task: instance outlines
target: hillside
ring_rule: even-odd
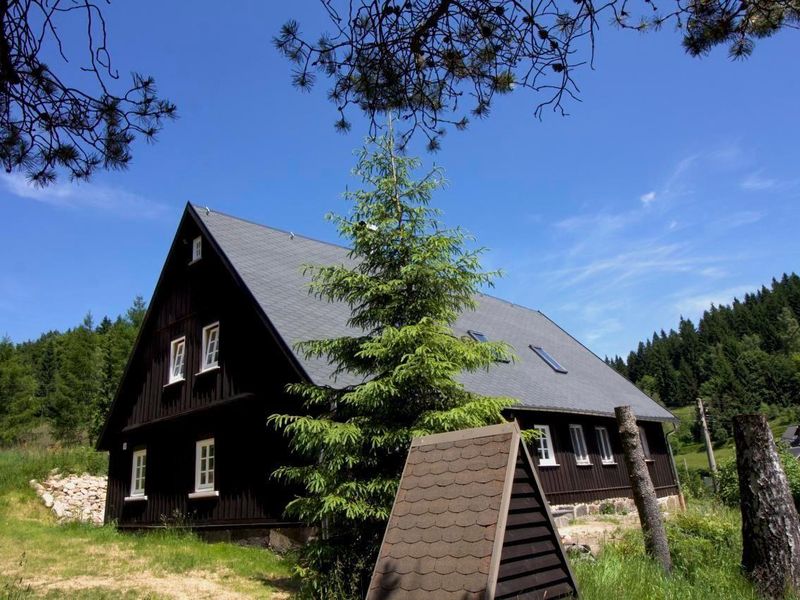
[[[676,330],[655,332],[650,340],[640,342],[637,349],[629,353],[627,360],[617,357],[606,361],[651,396],[670,408],[693,406],[699,395],[706,403],[712,437],[717,442],[725,442],[731,435],[731,416],[745,412],[764,412],[772,419],[797,420],[800,394],[800,277],[793,273],[773,280],[769,288],[763,287],[726,306],[710,306],[696,325],[691,320],[681,319]],[[695,427],[693,439],[700,441]]]

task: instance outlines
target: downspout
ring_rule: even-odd
[[[678,428],[674,422],[672,422],[673,430],[666,433],[667,446],[670,458],[670,463],[678,490],[678,497],[680,506],[682,511],[686,511],[686,506],[685,499],[679,477],[669,437],[677,432]]]

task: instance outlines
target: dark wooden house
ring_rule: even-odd
[[[277,466],[291,459],[285,439],[265,424],[270,413],[290,411],[293,404],[284,391],[287,383],[302,380],[333,384],[330,365],[322,359],[307,359],[293,350],[295,342],[346,334],[347,306],[321,301],[308,294],[308,282],[301,265],[347,262],[347,249],[189,205],[179,225],[133,351],[97,446],[110,454],[106,518],[122,527],[155,527],[166,521],[187,519],[197,528],[274,527],[284,524],[283,508],[293,493],[269,476]],[[538,311],[481,294],[476,311],[462,315],[454,326],[457,333],[477,339],[504,339],[516,349],[516,359],[488,371],[463,376],[464,385],[477,392],[517,398],[520,403],[508,410],[523,427],[538,427],[543,433],[532,452],[547,499],[555,505],[631,495],[613,415],[614,406],[629,404],[638,417],[654,483],[660,497],[678,493],[662,424],[675,418]],[[356,383],[355,377],[339,376],[336,385]]]

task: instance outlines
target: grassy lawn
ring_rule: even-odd
[[[136,534],[122,534],[112,526],[96,527],[74,524],[60,526],[27,485],[31,478],[43,479],[51,468],[58,467],[64,471],[101,473],[105,468],[105,457],[85,448],[52,453],[0,450],[0,599],[45,598],[109,599],[214,598],[228,599],[249,598],[288,598],[291,594],[290,563],[269,551],[223,543],[208,544],[189,534],[173,530]]]

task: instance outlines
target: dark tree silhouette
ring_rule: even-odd
[[[321,0],[333,29],[315,40],[302,34],[296,21],[286,23],[274,41],[277,48],[296,64],[292,83],[303,91],[312,87],[319,73],[333,81],[328,95],[340,113],[336,128],[345,132],[351,128],[345,113],[354,104],[368,115],[373,133],[387,111],[396,112],[407,125],[402,138],[407,141],[417,129],[426,133],[429,149],[435,151],[447,126],[466,127],[470,117],[487,117],[494,96],[524,87],[540,94],[534,114],[540,117],[545,107],[564,113],[564,101],[579,94],[572,70],[592,60],[596,34],[601,16],[621,27],[641,31],[659,28],[670,20],[683,31],[685,48],[691,55],[702,55],[718,44],[728,44],[733,58],[749,55],[756,38],[768,36],[783,27],[796,27],[800,19],[800,0],[671,0],[670,11],[662,12],[653,0],[528,0],[357,0],[349,1]]]
[[[165,120],[175,118],[175,105],[158,97],[152,77],[133,74],[129,89],[119,92],[111,88],[121,78],[113,67],[107,44],[106,23],[99,3],[87,0],[0,0],[0,22],[3,26],[0,41],[0,160],[7,172],[21,170],[37,185],[46,185],[54,181],[60,169],[74,179],[87,179],[97,168],[112,169],[124,168],[131,159],[130,146],[137,134],[152,141]],[[80,38],[85,44],[85,55],[71,57],[61,31],[85,31]],[[56,69],[44,62],[46,56],[59,63]]]

